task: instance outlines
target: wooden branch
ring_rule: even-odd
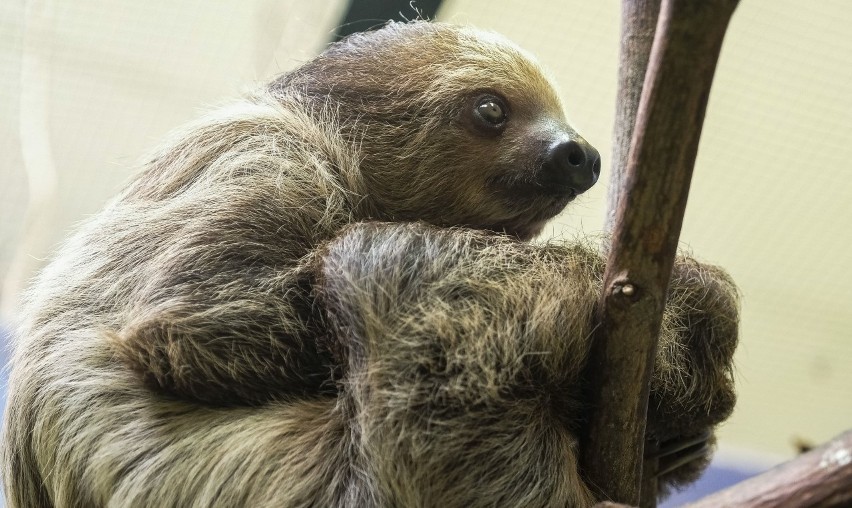
[[[628,157],[643,86],[659,15],[661,0],[622,0],[620,57],[611,167],[605,230],[610,233],[614,226],[615,218],[623,192]],[[649,454],[649,448],[657,448],[659,443],[646,440],[642,472],[640,507],[645,508],[656,506],[657,482],[655,475],[658,469],[658,460]]]
[[[619,68],[611,169],[605,230],[612,231],[619,202],[623,194],[628,156],[647,67],[658,20],[661,0],[622,0],[621,40]]]
[[[761,475],[749,479],[688,505],[689,508],[713,508],[717,507],[750,508],[789,507],[805,508],[816,507],[836,508],[852,506],[852,429],[819,448],[810,451]]]
[[[650,378],[665,297],[676,250],[709,91],[723,37],[738,0],[664,0],[662,7],[642,94],[629,156],[623,195],[619,203],[598,315],[600,325],[589,363],[591,415],[583,455],[583,472],[589,484],[599,489],[602,497],[635,506],[639,501],[642,457]]]

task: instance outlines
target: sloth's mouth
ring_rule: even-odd
[[[539,182],[535,182],[527,185],[532,187],[537,194],[558,197],[569,196],[571,200],[576,197],[577,193],[575,189],[568,185],[557,183],[553,183],[543,184]]]
[[[518,191],[516,196],[527,203],[525,209],[525,215],[531,212],[534,216],[534,220],[545,220],[551,218],[559,213],[572,201],[578,196],[575,190],[566,186],[559,186],[553,185],[544,187],[537,183],[529,183],[514,188]]]
[[[576,194],[572,193],[571,194],[551,195],[546,195],[541,197],[533,202],[528,213],[532,214],[531,220],[547,220],[552,218],[564,210],[568,204],[576,198]]]
[[[503,192],[510,201],[520,202],[527,201],[538,201],[542,200],[563,203],[563,207],[577,196],[577,192],[571,187],[566,185],[554,184],[542,185],[541,183],[533,181],[495,181],[497,187],[502,189]]]
[[[509,212],[507,217],[483,228],[492,231],[501,232],[525,241],[530,239],[540,233],[546,223],[565,209],[567,205],[577,197],[577,193],[570,187],[552,184],[544,186],[534,181],[498,179],[492,181],[490,185],[500,198],[505,208]]]
[[[564,210],[567,205],[576,198],[576,193],[569,193],[559,194],[516,195],[507,197],[507,203],[510,208],[515,210],[512,217],[485,228],[497,232],[503,232],[508,235],[516,237],[520,240],[527,241],[539,234],[547,222]]]

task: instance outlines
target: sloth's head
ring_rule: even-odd
[[[492,33],[437,23],[417,22],[404,24],[392,23],[377,31],[355,35],[335,44],[311,62],[273,83],[274,91],[295,93],[334,114],[344,136],[361,150],[361,169],[370,199],[384,220],[425,220],[442,226],[457,225],[502,231],[526,240],[541,231],[544,223],[562,210],[573,198],[589,189],[598,179],[601,164],[598,152],[567,124],[561,104],[552,86],[531,56],[507,40]]]

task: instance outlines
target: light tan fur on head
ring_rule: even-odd
[[[469,28],[453,28],[440,24],[389,24],[378,33],[356,34],[272,85],[273,93],[306,95],[333,106],[344,136],[361,149],[361,169],[382,220],[424,220],[440,225],[463,225],[509,232],[527,238],[537,234],[546,222],[569,202],[561,196],[529,196],[514,184],[532,182],[541,160],[543,149],[556,138],[577,134],[567,125],[559,98],[533,57],[501,36]],[[471,125],[470,112],[476,99],[486,92],[502,96],[510,108],[510,121],[498,137],[484,134]]]
[[[530,57],[500,36],[450,25],[414,22],[351,37],[263,89],[175,134],[116,199],[73,234],[30,288],[13,356],[3,447],[3,476],[8,507],[185,506],[588,506],[595,498],[578,471],[577,455],[584,412],[582,375],[592,332],[592,316],[604,267],[597,248],[585,244],[534,246],[517,241],[531,237],[578,193],[568,185],[548,186],[542,178],[556,147],[585,143],[565,122],[556,93]],[[736,338],[736,292],[723,272],[682,258],[676,266],[652,391],[651,434],[672,441],[707,430],[729,415],[734,400],[729,371]],[[704,463],[702,459],[662,480],[677,482],[693,477]]]

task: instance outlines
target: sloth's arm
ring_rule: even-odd
[[[579,421],[579,377],[589,345],[590,318],[597,291],[598,256],[591,250],[542,248],[463,230],[441,230],[419,225],[364,225],[352,226],[327,247],[321,268],[319,301],[327,308],[337,339],[336,355],[345,367],[341,390],[351,401],[363,451],[364,467],[390,506],[418,506],[424,500],[453,500],[452,506],[480,505],[533,506],[547,503],[557,506],[585,506],[590,496],[577,473],[577,444],[571,427]]]
[[[369,468],[386,492],[411,492],[472,501],[488,491],[523,484],[525,493],[551,497],[565,504],[582,504],[589,494],[576,472],[577,431],[582,419],[581,376],[590,344],[593,309],[599,294],[603,263],[596,250],[584,245],[538,247],[460,230],[440,230],[418,225],[356,225],[326,248],[320,278],[320,298],[329,314],[338,341],[334,352],[345,368],[343,389],[353,402]],[[727,416],[733,400],[729,374],[731,354],[736,338],[736,307],[726,277],[720,272],[680,258],[674,279],[654,381],[654,415],[649,428],[664,441],[678,441],[703,431]],[[704,464],[696,459],[665,477],[663,481],[685,481]],[[404,504],[413,500],[404,498],[391,501]]]
[[[115,244],[103,250],[113,258],[109,278],[116,280],[112,287],[133,289],[130,295],[104,295],[103,300],[118,301],[129,300],[110,343],[117,357],[142,376],[148,386],[174,396],[218,404],[259,404],[284,397],[318,393],[330,376],[329,362],[315,346],[318,329],[311,299],[311,272],[294,261],[304,255],[308,248],[295,240],[308,234],[280,218],[291,212],[277,189],[261,179],[220,185],[216,191],[197,192],[202,198],[176,200],[152,205],[131,203],[114,210],[101,237],[110,239]]]
[[[310,292],[308,276],[298,270],[282,274],[266,268],[242,273],[224,272],[210,275],[212,281],[170,286],[168,295],[138,305],[130,322],[115,333],[108,335],[112,349],[116,356],[138,374],[147,386],[162,393],[220,405],[257,405],[285,396],[300,396],[332,391],[330,361],[316,347],[316,331],[310,315],[310,302],[305,298]]]

